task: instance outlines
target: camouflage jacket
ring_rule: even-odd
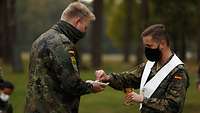
[[[31,52],[30,57],[29,74],[28,89],[25,108],[25,113],[78,113],[78,109],[80,100],[80,96],[86,94],[90,93],[92,85],[81,80],[79,72],[79,60],[77,52],[74,45],[79,39],[84,36],[76,29],[71,25],[62,21],[55,25],[49,30],[43,34],[33,43]]]
[[[1,99],[0,101],[0,113],[13,113],[13,109],[12,105],[8,102],[3,102]]]
[[[181,113],[182,111],[186,95],[186,91],[189,85],[189,79],[186,70],[185,70],[183,65],[179,65],[171,71],[169,75],[164,79],[156,90],[153,94],[149,99],[145,98],[143,102],[143,106],[141,110],[141,113]],[[145,62],[135,68],[134,71],[118,73],[112,73],[110,74],[111,78],[110,82],[110,86],[118,90],[123,90],[126,88],[130,88],[139,89],[142,75],[145,66]],[[157,65],[156,63],[153,67],[149,76],[148,81],[157,73]]]

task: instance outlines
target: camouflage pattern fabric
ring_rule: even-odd
[[[55,25],[49,30],[43,34],[33,43],[30,56],[29,74],[28,89],[25,108],[25,113],[78,113],[78,109],[80,100],[80,96],[86,94],[90,93],[92,85],[81,80],[79,70],[79,57],[73,42],[71,42],[75,39],[81,38],[82,35],[78,35],[79,31],[78,31],[71,25],[65,22],[60,22]]]
[[[179,65],[174,69],[172,70],[168,76],[164,79],[156,90],[153,94],[149,99],[145,98],[143,102],[143,106],[141,110],[141,113],[182,113],[183,108],[186,95],[187,88],[189,87],[189,78],[187,73],[184,67],[184,65]],[[139,89],[142,75],[145,65],[145,63],[140,64],[142,65],[137,66],[134,70],[134,71],[118,73],[114,73],[108,74],[111,76],[110,85],[112,87],[115,89],[119,90],[123,90],[126,88],[130,88]],[[155,64],[152,69],[148,79],[147,81],[148,81],[158,72],[157,65],[158,64]]]

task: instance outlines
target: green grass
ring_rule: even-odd
[[[80,106],[80,113],[139,113],[138,109],[138,105],[128,106],[123,105],[123,98],[124,94],[122,92],[114,90],[111,88],[107,87],[104,92],[103,92],[96,94],[91,94],[83,96],[82,95]],[[27,63],[26,61],[24,65],[26,68],[24,73],[12,73],[10,67],[8,66],[3,66],[5,76],[4,78],[11,81],[15,84],[16,89],[11,98],[11,103],[13,104],[14,112],[15,113],[23,113],[25,100],[26,90],[26,86],[28,77],[27,70]],[[184,113],[200,113],[200,92],[197,92],[196,87],[196,76],[193,75],[195,74],[190,74],[190,80],[191,84],[189,89],[188,89],[186,101],[184,109]],[[132,67],[131,64],[123,64],[119,62],[105,62],[103,68],[108,72],[114,71],[117,72],[128,70]],[[94,79],[94,70],[90,69],[82,71],[81,76],[84,80],[89,79]]]

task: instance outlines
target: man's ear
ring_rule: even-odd
[[[166,45],[167,47],[167,44],[165,40],[161,40],[160,43],[160,47],[161,49],[165,48]]]
[[[76,17],[75,20],[75,25],[78,26],[80,24],[81,20],[81,18],[80,17]]]

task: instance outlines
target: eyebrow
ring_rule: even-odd
[[[145,44],[144,46],[148,47],[152,46],[150,44]]]

